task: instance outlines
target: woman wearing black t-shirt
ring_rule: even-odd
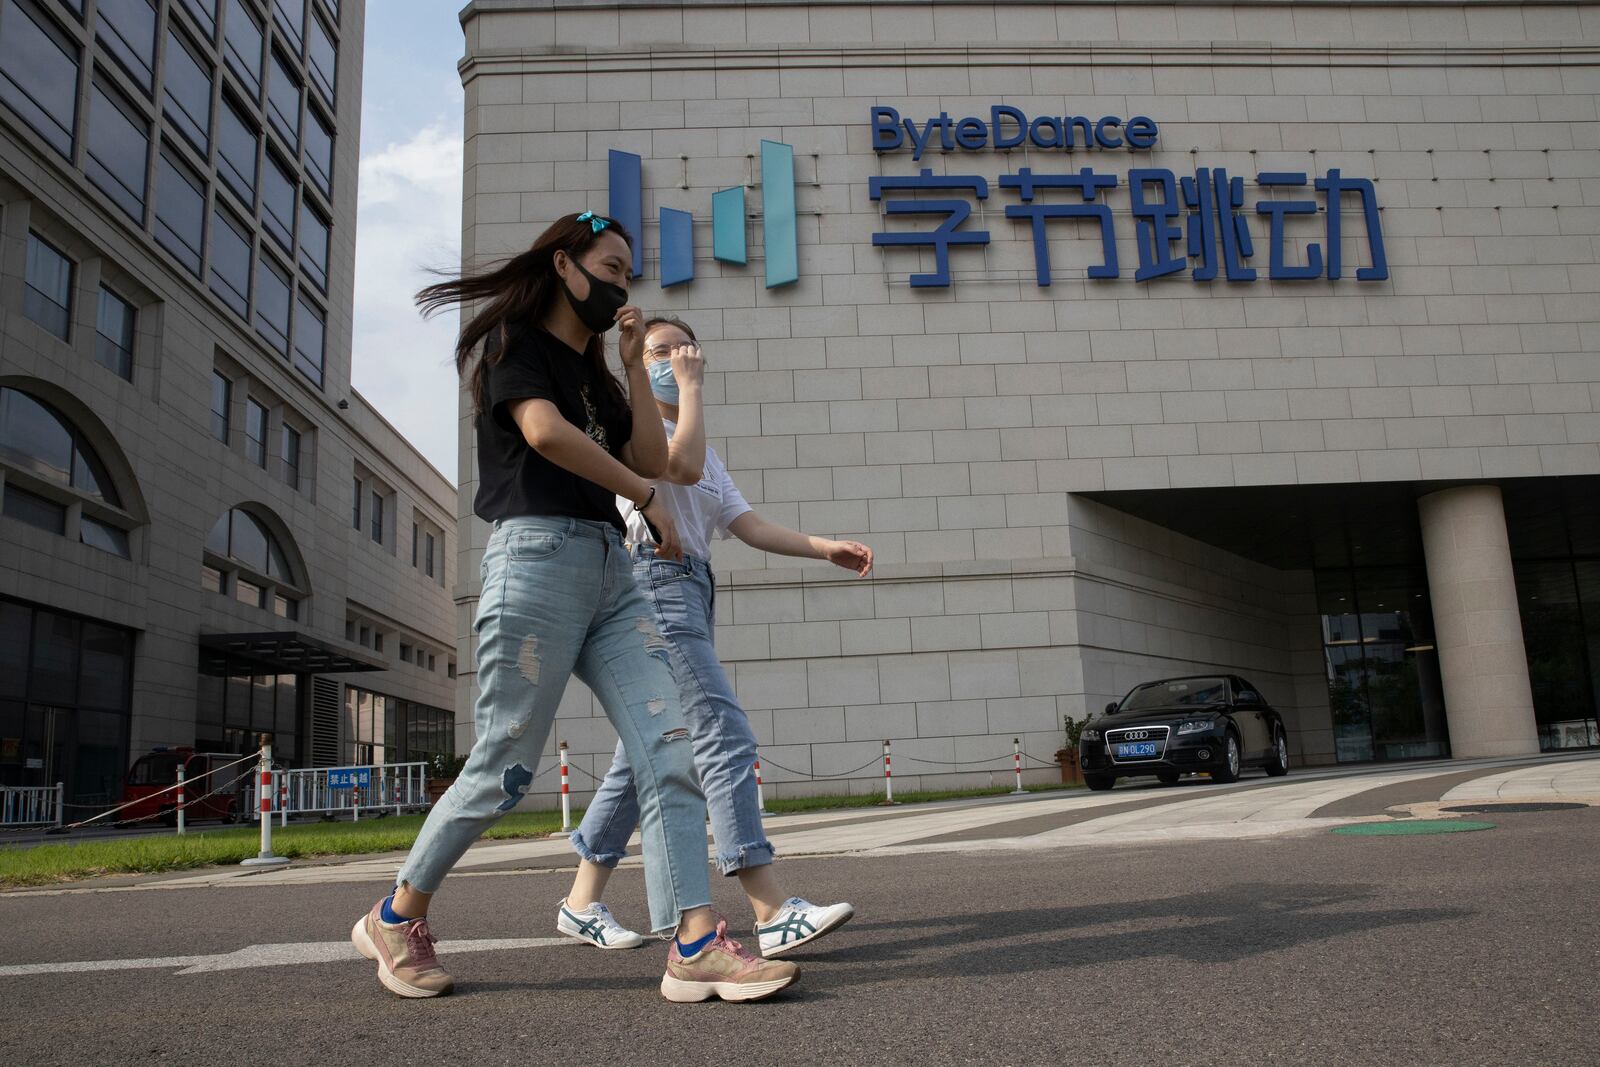
[[[638,773],[647,886],[654,930],[678,930],[662,989],[670,999],[759,999],[791,983],[798,974],[792,964],[757,959],[729,938],[710,905],[704,801],[694,776],[690,743],[665,645],[633,577],[614,496],[625,496],[659,532],[666,555],[678,555],[676,531],[651,482],[665,470],[668,447],[643,363],[643,315],[626,302],[632,244],[616,221],[587,212],[558,219],[528,250],[496,268],[429,287],[417,296],[425,312],[459,304],[476,307],[457,340],[456,361],[474,396],[479,481],[474,512],[494,526],[485,550],[476,623],[479,695],[473,712],[477,739],[461,776],[435,805],[400,873],[397,888],[355,924],[351,937],[359,951],[377,962],[381,984],[404,997],[430,997],[449,992],[454,983],[438,962],[426,916],[432,893],[470,845],[529,790],[568,676],[576,673],[598,696]],[[620,353],[630,383],[626,395],[606,365],[603,333],[620,325]]]

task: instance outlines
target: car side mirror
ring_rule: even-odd
[[[1104,710],[1104,714],[1110,715],[1116,713],[1118,706],[1118,702],[1114,701],[1107,704]]]

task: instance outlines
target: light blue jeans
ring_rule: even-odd
[[[773,862],[774,851],[762,827],[754,769],[757,742],[714,648],[715,586],[708,563],[686,555],[683,562],[658,559],[649,547],[634,547],[634,577],[654,610],[656,623],[669,644],[671,665],[693,743],[694,759],[706,800],[716,849],[716,862],[723,875]],[[581,858],[613,868],[626,853],[626,844],[641,815],[641,792],[636,787],[632,753],[620,742],[612,764],[571,841]]]
[[[692,749],[669,663],[668,647],[632,574],[631,560],[617,530],[608,524],[559,517],[525,517],[497,521],[483,557],[482,590],[476,621],[479,695],[473,712],[477,738],[462,774],[433,807],[399,875],[416,890],[431,894],[466,850],[497,818],[517,805],[532,782],[569,675],[576,674],[599,698],[633,765],[640,768],[637,811],[643,834],[646,884],[654,931],[673,930],[683,910],[711,904],[705,837],[705,800],[695,779]]]

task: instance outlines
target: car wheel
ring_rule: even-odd
[[[1106,791],[1112,789],[1115,783],[1115,777],[1110,775],[1094,774],[1085,774],[1084,780],[1087,787],[1094,791]]]
[[[1181,776],[1179,772],[1158,772],[1157,777],[1161,784],[1166,785],[1173,785],[1177,783]]]
[[[1289,759],[1286,736],[1280,730],[1275,732],[1275,738],[1273,754],[1266,765],[1266,772],[1269,776],[1276,777],[1287,775],[1289,768]]]
[[[1235,782],[1239,779],[1241,763],[1240,744],[1237,735],[1230,730],[1226,737],[1224,759],[1220,766],[1212,770],[1211,775],[1214,782],[1225,784]]]

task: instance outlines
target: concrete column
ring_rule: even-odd
[[[1439,491],[1420,498],[1419,510],[1452,753],[1457,758],[1534,754],[1540,751],[1501,493],[1495,486],[1467,486]]]

